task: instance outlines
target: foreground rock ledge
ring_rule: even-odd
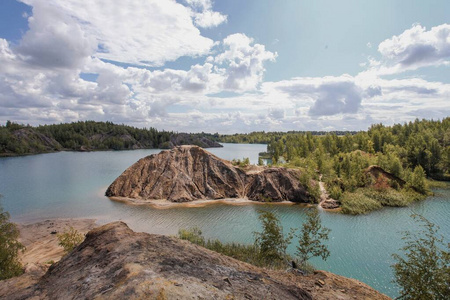
[[[301,174],[299,170],[283,168],[250,166],[245,169],[233,166],[230,161],[224,160],[197,146],[180,146],[171,150],[163,151],[158,154],[148,156],[138,161],[121,174],[107,189],[106,196],[111,197],[120,197],[147,200],[155,200],[164,199],[174,202],[185,202],[204,199],[249,198],[249,200],[275,202],[287,201],[309,203],[312,199],[305,188],[300,184],[299,179]]]
[[[114,222],[92,230],[87,235],[86,240],[71,253],[56,264],[52,265],[45,275],[31,286],[26,286],[20,277],[0,282],[0,298],[15,299],[156,299],[231,299],[390,299],[361,282],[325,272],[319,272],[310,276],[303,276],[283,271],[272,271],[258,268],[181,240],[171,237],[133,232],[124,222]]]

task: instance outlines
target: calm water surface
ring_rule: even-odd
[[[252,232],[260,230],[256,212],[262,208],[278,213],[286,230],[291,227],[296,228],[300,227],[305,218],[305,208],[300,205],[253,205],[237,206],[217,204],[199,208],[184,208],[156,209],[146,206],[134,206],[112,201],[103,196],[107,186],[129,166],[142,157],[159,152],[161,150],[137,150],[133,151],[89,152],[64,152],[12,158],[0,158],[0,193],[4,196],[1,200],[4,209],[10,212],[13,222],[30,222],[51,218],[96,218],[99,224],[120,220],[126,221],[133,230],[164,234],[176,234],[179,228],[200,227],[207,237],[230,241],[252,243]],[[435,196],[406,208],[389,208],[363,216],[349,216],[332,213],[321,212],[323,224],[332,229],[329,244],[331,255],[327,261],[316,260],[312,261],[318,268],[361,280],[387,295],[394,296],[398,295],[396,286],[391,283],[392,277],[390,266],[393,262],[391,254],[397,252],[402,245],[401,230],[417,230],[417,226],[409,216],[413,213],[419,213],[440,226],[440,231],[444,236],[446,242],[450,242],[450,190],[435,190]],[[224,144],[225,148],[207,149],[218,156],[227,159],[249,157],[252,163],[257,163],[258,153],[266,150],[266,145],[246,145]],[[288,249],[293,255],[296,241]]]

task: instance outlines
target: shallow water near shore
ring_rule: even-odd
[[[280,217],[286,232],[290,227],[299,228],[305,218],[305,205],[278,205],[274,204],[260,205],[255,204],[241,205],[216,204],[203,207],[176,207],[165,209],[158,209],[143,205],[129,205],[125,203],[110,200],[103,196],[107,186],[128,167],[142,157],[162,151],[155,149],[149,150],[95,152],[65,152],[19,157],[0,158],[0,193],[4,197],[0,200],[4,209],[10,212],[12,220],[16,222],[31,222],[52,218],[96,218],[100,224],[118,220],[126,221],[133,230],[164,234],[176,234],[179,228],[200,227],[206,237],[245,243],[251,243],[253,239],[252,233],[259,230],[258,209],[266,209],[276,212]],[[390,254],[397,253],[403,244],[401,240],[401,232],[405,230],[417,230],[419,226],[409,217],[413,213],[421,214],[440,227],[440,232],[445,238],[446,242],[450,242],[450,189],[437,189],[434,196],[405,208],[386,208],[368,215],[358,216],[349,216],[321,211],[323,224],[331,229],[329,248],[331,255],[327,261],[315,260],[311,261],[319,268],[349,277],[355,278],[392,297],[397,295],[397,289],[391,281],[393,277],[390,265],[394,262]],[[252,163],[257,163],[258,153],[266,150],[266,145],[246,145],[224,144],[224,148],[207,149],[219,157],[227,159],[249,157]],[[294,254],[296,241],[289,248],[290,253]]]

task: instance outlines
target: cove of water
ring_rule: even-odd
[[[148,206],[135,206],[109,200],[104,195],[107,186],[128,167],[142,157],[162,151],[157,149],[146,150],[97,152],[65,152],[19,157],[0,158],[0,192],[3,196],[0,201],[5,211],[9,211],[14,222],[31,222],[52,218],[96,218],[99,224],[120,220],[126,222],[133,230],[164,234],[176,234],[179,228],[200,227],[206,237],[219,239],[226,242],[233,241],[244,243],[251,243],[253,239],[253,232],[261,230],[257,216],[259,208],[277,212],[286,231],[290,228],[299,228],[305,219],[305,208],[300,205],[255,204],[242,206],[219,204],[193,208],[178,207],[167,209],[155,209]],[[450,189],[437,189],[434,196],[405,208],[386,208],[368,215],[358,216],[351,216],[321,211],[322,223],[332,229],[328,245],[331,255],[326,262],[314,258],[312,262],[317,268],[360,280],[388,295],[394,297],[398,295],[398,288],[391,282],[393,277],[390,265],[394,263],[391,254],[398,253],[403,244],[401,237],[404,230],[417,231],[419,226],[409,217],[413,213],[420,214],[439,226],[446,243],[450,241]],[[223,148],[207,149],[220,157],[226,159],[249,157],[252,163],[257,163],[258,153],[266,150],[266,145],[248,145],[224,144]],[[296,239],[288,249],[291,254],[295,253]]]

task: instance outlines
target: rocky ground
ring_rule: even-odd
[[[321,271],[308,276],[303,276],[291,271],[274,271],[258,268],[181,240],[165,236],[133,232],[124,222],[114,222],[92,230],[86,235],[86,240],[71,253],[52,265],[42,278],[44,270],[37,267],[21,276],[0,282],[0,298],[5,299],[390,299],[361,282]]]

